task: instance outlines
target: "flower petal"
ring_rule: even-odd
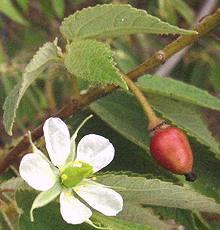
[[[46,143],[46,147],[51,160],[54,165],[60,167],[64,165],[67,159],[70,152],[70,136],[69,131],[66,125],[61,119],[57,118],[50,118],[46,120],[46,121],[43,128]]]
[[[75,131],[71,138],[71,151],[68,159],[71,161],[73,161],[75,158],[76,142],[76,139],[79,131],[82,127],[89,119],[93,117],[93,115],[90,115],[84,119]]]
[[[77,147],[77,155],[76,160],[80,160],[89,164],[94,167],[93,168],[94,172],[98,171],[106,166],[113,160],[115,151],[113,146],[109,141],[109,140],[101,136],[93,134],[89,134],[89,135],[84,136],[80,141]]]
[[[90,218],[92,214],[91,210],[82,203],[77,199],[74,197],[72,193],[65,191],[63,191],[60,196],[60,211],[63,218],[67,223],[72,224],[80,224],[84,222]]]
[[[123,204],[123,200],[120,194],[111,189],[108,188],[100,184],[87,180],[87,182],[83,183],[75,188],[74,191],[83,199],[93,208],[107,216],[114,216],[122,210]]]
[[[19,171],[22,178],[32,187],[37,190],[44,191],[48,190],[49,189],[55,184],[56,178],[56,177],[51,168],[48,162],[44,159],[38,154],[34,153],[32,153],[25,155],[22,159],[19,167]]]

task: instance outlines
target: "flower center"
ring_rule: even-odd
[[[83,179],[88,177],[92,175],[93,173],[93,168],[89,164],[82,162],[78,161],[76,162],[75,160],[75,162],[67,164],[61,172],[61,177],[60,175],[61,181],[61,182],[65,187],[70,188],[74,187],[75,186],[83,180]]]

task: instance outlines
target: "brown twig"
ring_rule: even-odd
[[[198,25],[195,29],[198,33],[197,35],[189,35],[181,36],[177,39],[169,44],[162,50],[156,53],[150,58],[144,62],[136,68],[127,74],[127,75],[131,80],[135,80],[142,75],[152,70],[160,64],[165,62],[167,58],[171,57],[171,56],[179,51],[188,45],[189,45],[196,41],[200,37],[211,31],[214,28],[220,23],[220,8],[215,13],[204,18]],[[74,100],[69,104],[65,106],[59,111],[55,114],[50,115],[52,116],[56,116],[64,119],[74,114],[87,106],[92,102],[105,95],[111,92],[118,87],[111,85],[104,88],[98,88],[91,90],[86,94],[81,96],[76,100]],[[17,157],[29,147],[28,137],[24,136],[20,142],[1,160],[0,165],[0,173],[4,172],[10,165],[16,161]],[[32,131],[32,136],[33,142],[39,138],[44,134],[42,130],[43,124],[38,127]]]

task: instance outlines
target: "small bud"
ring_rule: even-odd
[[[159,165],[172,172],[172,173],[184,175],[187,181],[193,181],[197,178],[194,172],[192,172],[193,162],[193,156],[191,148],[187,137],[183,131],[178,128],[167,125],[162,125],[154,131],[153,135],[150,142],[150,149],[152,156]]]

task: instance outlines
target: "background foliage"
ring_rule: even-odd
[[[181,225],[188,229],[220,229],[220,149],[219,145],[220,135],[219,117],[220,103],[220,82],[219,27],[193,45],[181,58],[179,62],[167,72],[167,64],[148,75],[141,76],[137,83],[141,90],[145,93],[156,112],[169,122],[185,130],[189,136],[195,159],[195,169],[199,179],[193,183],[185,182],[182,176],[176,176],[164,170],[154,163],[149,154],[149,136],[146,119],[135,98],[127,90],[119,90],[94,102],[85,110],[71,117],[67,121],[72,132],[88,114],[95,113],[94,118],[87,123],[80,132],[79,138],[88,133],[97,133],[110,139],[116,150],[115,160],[105,170],[98,178],[103,184],[124,186],[126,192],[121,192],[126,202],[122,213],[116,218],[107,218],[95,212],[93,219],[104,226],[114,229],[177,229]],[[165,27],[165,31],[158,30],[159,35],[151,34],[139,34],[138,31],[141,21],[136,24],[135,31],[136,35],[126,34],[122,35],[115,33],[106,40],[105,34],[97,27],[98,34],[92,34],[89,28],[95,25],[87,25],[86,29],[77,33],[68,29],[68,19],[63,22],[60,33],[59,28],[63,19],[78,10],[99,4],[111,3],[112,1],[79,0],[75,1],[63,0],[38,1],[34,0],[1,0],[0,5],[0,103],[2,108],[6,98],[16,84],[20,84],[7,99],[12,107],[4,116],[8,133],[12,134],[11,129],[16,112],[17,114],[13,129],[13,137],[8,136],[3,126],[3,111],[1,109],[0,138],[0,160],[4,157],[12,146],[16,145],[23,134],[41,124],[44,119],[72,100],[72,78],[60,62],[61,51],[52,43],[57,36],[59,45],[64,52],[66,43],[62,35],[70,40],[70,35],[74,38],[99,38],[107,44],[102,50],[103,43],[99,41],[88,42],[89,40],[80,41],[69,46],[64,61],[69,72],[79,77],[80,90],[87,90],[90,80],[85,76],[93,76],[90,87],[97,83],[103,83],[102,77],[104,72],[96,72],[107,63],[112,65],[104,70],[107,83],[112,82],[126,89],[126,85],[115,67],[128,72],[177,37],[176,35],[162,35],[161,32],[172,33],[173,27]],[[0,229],[60,229],[62,225],[67,229],[89,229],[88,225],[70,226],[63,222],[58,211],[58,206],[56,202],[36,211],[36,223],[31,223],[29,219],[29,211],[35,192],[26,187],[17,175],[17,163],[0,176]],[[127,3],[138,9],[142,9],[164,21],[183,28],[191,28],[199,14],[211,1],[156,0],[140,1],[126,1],[120,0],[112,3]],[[43,60],[26,65],[38,49],[43,46]],[[95,57],[94,74],[88,69],[80,70],[79,65],[89,65],[89,58]],[[84,56],[84,63],[79,63],[77,57],[71,54],[80,47]],[[127,15],[135,18],[135,12],[128,11]],[[41,139],[37,145],[44,149],[44,144]],[[212,9],[219,7],[217,0]],[[113,55],[114,60],[105,57]],[[115,75],[114,81],[110,78]],[[21,99],[21,103],[15,111]]]

